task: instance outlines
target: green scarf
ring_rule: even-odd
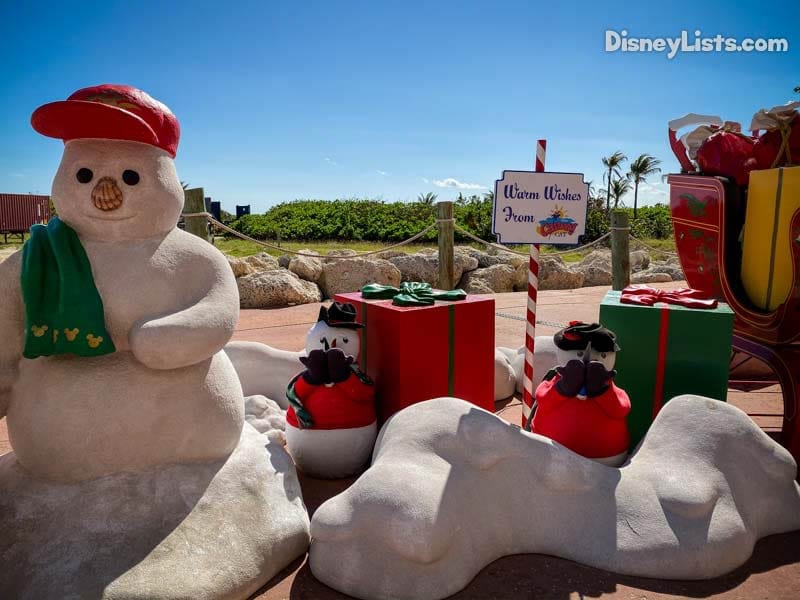
[[[365,285],[361,290],[362,297],[366,299],[392,299],[394,305],[403,306],[426,306],[433,305],[436,300],[449,301],[455,301],[464,300],[467,295],[463,290],[459,289],[448,291],[434,291],[430,284],[421,282],[402,282],[400,288],[386,285],[374,284]]]
[[[21,285],[25,311],[25,342],[23,356],[30,359],[38,357],[69,353],[84,356],[97,356],[114,353],[115,347],[105,327],[103,304],[94,282],[88,258],[75,231],[57,218],[52,218],[47,225],[32,225],[29,239],[24,245],[22,253]]]

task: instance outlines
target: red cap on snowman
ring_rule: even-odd
[[[43,135],[67,141],[77,139],[90,138],[134,141],[153,145],[164,150],[174,158],[176,154],[180,135],[180,129],[177,119],[166,106],[139,89],[127,85],[105,84],[81,89],[75,92],[66,100],[46,104],[35,110],[31,118],[32,127]]]

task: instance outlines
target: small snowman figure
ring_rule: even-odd
[[[358,330],[364,326],[355,320],[356,310],[352,304],[335,302],[329,307],[321,307],[317,323],[310,330],[306,339],[306,355],[299,358],[306,368],[289,383],[287,395],[290,405],[287,412],[286,425],[287,447],[298,468],[310,476],[329,479],[346,477],[357,473],[369,460],[377,434],[374,383],[355,366],[360,350]]]
[[[537,389],[535,395],[535,410],[531,430],[554,440],[579,454],[609,466],[618,467],[625,461],[630,440],[626,420],[631,407],[628,395],[614,384],[613,379],[617,372],[613,370],[616,352],[620,350],[614,333],[597,323],[589,324],[573,320],[569,326],[556,333],[554,337],[559,366],[549,372]]]

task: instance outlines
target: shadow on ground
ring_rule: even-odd
[[[800,562],[800,532],[766,537],[758,542],[751,558],[746,564],[726,576],[704,581],[666,581],[624,576],[606,572],[562,559],[541,555],[516,555],[499,559],[483,569],[469,585],[449,600],[531,599],[562,600],[587,597],[645,598],[649,600],[671,597],[705,598],[716,596],[732,599],[744,599],[768,598],[772,600],[796,600],[800,579],[795,569],[780,570],[785,566]],[[351,597],[335,591],[314,579],[305,557],[295,561],[264,586],[253,598],[260,600],[345,600]]]

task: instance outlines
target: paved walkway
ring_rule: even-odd
[[[800,595],[800,532],[767,537],[757,544],[753,557],[743,567],[724,577],[702,582],[661,581],[615,575],[561,559],[540,555],[520,555],[502,558],[485,568],[464,591],[454,596],[453,600],[547,599],[560,600],[602,596],[621,599],[652,600],[666,598],[706,598],[711,596],[733,600],[777,599],[796,600]],[[233,339],[259,341],[283,349],[298,350],[303,347],[306,332],[317,319],[319,303],[277,310],[243,310]],[[574,319],[592,321],[598,318],[600,301],[609,287],[595,287],[572,290],[540,292],[538,310],[539,320],[561,324]],[[255,594],[252,600],[342,600],[348,598],[314,580],[304,558],[296,561]],[[768,432],[780,431],[782,404],[779,387],[772,386],[746,393],[730,389],[727,400],[746,411]],[[311,513],[324,501],[345,489],[353,480],[323,481],[300,477],[305,501]],[[497,346],[520,347],[524,342],[524,321],[498,316],[495,325]],[[496,312],[525,318],[526,293],[495,294]],[[496,405],[496,412],[512,422],[519,423],[521,402],[515,398]],[[0,455],[10,450],[4,418],[0,422]],[[550,324],[537,326],[537,334],[552,335],[559,327]],[[683,282],[658,285],[667,288],[682,287]]]

